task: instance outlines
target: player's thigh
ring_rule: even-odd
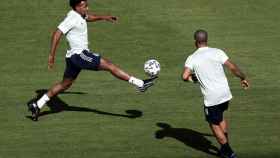
[[[99,70],[102,70],[111,71],[115,68],[117,67],[109,60],[105,58],[101,58],[100,61]]]
[[[204,108],[205,118],[207,122],[211,124],[218,125],[223,121],[223,111],[220,110],[218,106],[212,106],[210,107],[206,107]]]
[[[81,69],[93,70],[95,71],[99,70],[100,65],[101,61],[101,56],[99,54],[87,51],[88,50],[84,50],[81,54],[76,54],[71,57],[72,62],[78,67]]]
[[[209,107],[205,107],[204,109],[206,121],[207,121],[212,124],[219,125],[224,119],[223,120],[223,115],[224,111],[226,111],[228,109],[229,101],[213,106]]]
[[[227,101],[219,105],[219,107],[221,110],[221,111],[225,112],[224,111],[228,110],[229,105],[229,101]]]
[[[81,70],[82,69],[73,62],[74,58],[72,57],[70,58],[66,58],[65,60],[66,64],[64,73],[62,83],[63,83],[65,79],[65,83],[68,82],[70,81],[68,80],[75,80],[79,74]]]

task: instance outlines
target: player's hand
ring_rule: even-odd
[[[245,80],[241,80],[241,85],[243,88],[243,89],[247,90],[250,86],[249,82],[248,81],[244,79]]]
[[[53,69],[54,61],[55,61],[54,56],[50,55],[49,54],[48,63],[48,69],[51,70]]]
[[[198,80],[195,74],[193,73],[189,76],[188,81],[195,83],[199,82],[198,81]]]
[[[114,23],[119,19],[115,16],[108,16],[107,15],[106,20],[110,22]]]

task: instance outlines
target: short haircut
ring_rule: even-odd
[[[75,10],[76,5],[80,4],[82,1],[88,1],[86,0],[69,0],[69,4],[72,8],[73,9]]]
[[[207,42],[208,38],[208,33],[204,30],[200,29],[196,31],[195,30],[194,37],[195,41],[199,43],[203,43]]]

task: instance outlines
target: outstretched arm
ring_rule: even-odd
[[[97,21],[104,20],[111,22],[113,22],[117,21],[117,17],[116,16],[102,15],[104,16],[97,15],[91,14],[93,13],[88,13],[86,17],[86,20],[89,22],[93,22]]]
[[[51,41],[51,48],[50,53],[48,59],[48,69],[52,69],[54,64],[56,51],[58,45],[61,37],[63,33],[58,29],[53,33]]]
[[[240,78],[242,87],[245,89],[248,89],[249,87],[249,83],[246,79],[246,77],[244,73],[238,68],[238,66],[229,60],[227,60],[224,64],[235,76]]]

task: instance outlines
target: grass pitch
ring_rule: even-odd
[[[119,17],[118,23],[114,24],[102,22],[88,24],[89,32],[90,48],[108,58],[125,70],[138,77],[145,78],[143,70],[143,63],[150,58],[155,58],[161,63],[162,69],[159,80],[146,94],[137,93],[133,87],[126,83],[113,78],[109,73],[84,71],[70,90],[58,96],[52,104],[64,107],[64,111],[52,111],[46,106],[43,111],[43,116],[39,118],[39,122],[31,122],[25,105],[36,93],[48,88],[55,82],[61,80],[64,68],[64,57],[67,46],[65,39],[61,41],[57,54],[55,67],[54,71],[47,71],[47,60],[49,49],[51,33],[69,10],[68,1],[48,0],[50,1],[13,0],[1,2],[0,9],[0,52],[1,56],[0,109],[0,158],[50,158],[77,157],[120,158],[216,158],[206,149],[219,147],[214,138],[206,135],[211,133],[202,113],[202,99],[198,86],[182,82],[180,77],[185,58],[194,50],[193,39],[193,32],[200,27],[209,31],[209,46],[223,48],[230,57],[234,61],[247,73],[252,85],[251,89],[245,92],[241,89],[238,79],[228,74],[234,98],[231,103],[230,110],[225,114],[229,118],[230,128],[230,143],[240,158],[273,158],[280,157],[279,112],[280,57],[278,45],[280,36],[280,20],[279,16],[280,4],[278,0],[263,1],[259,0],[220,0],[216,1],[200,0],[193,1],[187,0],[101,0],[89,1],[91,10],[99,14],[111,14]],[[161,139],[155,137],[166,136]],[[170,126],[168,131],[165,126]]]

